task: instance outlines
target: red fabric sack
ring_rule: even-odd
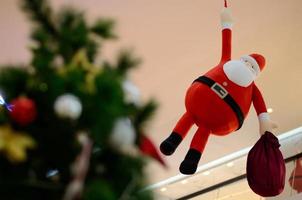
[[[279,194],[283,191],[285,183],[285,164],[283,156],[279,149],[280,145],[277,137],[269,132],[265,132],[249,152],[247,159],[247,177],[248,183],[251,189],[257,194],[261,196],[266,197],[275,196]]]

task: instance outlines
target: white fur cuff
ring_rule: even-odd
[[[259,121],[269,120],[270,118],[269,114],[266,112],[259,114],[258,117]]]
[[[232,29],[232,25],[234,24],[230,23],[223,23],[221,25],[223,30],[224,29]]]

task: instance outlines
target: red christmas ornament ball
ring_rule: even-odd
[[[26,97],[20,97],[16,99],[15,99],[10,103],[13,107],[11,112],[9,112],[11,119],[17,123],[18,124],[23,126],[29,124],[35,120],[37,114],[35,102],[32,100]]]

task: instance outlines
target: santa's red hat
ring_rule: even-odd
[[[265,63],[265,59],[262,55],[254,53],[253,54],[242,56],[241,59],[249,61],[255,68],[255,70],[259,73],[264,69]]]

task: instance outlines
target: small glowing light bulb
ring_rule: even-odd
[[[186,180],[182,180],[181,183],[184,184],[188,183],[188,181]]]
[[[234,166],[234,162],[230,162],[226,164],[227,167],[231,167]]]
[[[164,187],[159,190],[162,192],[164,192],[168,189]]]
[[[13,106],[9,104],[7,104],[1,94],[0,95],[0,105],[6,106],[5,107],[7,110],[11,111]]]
[[[206,176],[210,174],[210,171],[206,171],[202,173],[202,174]]]
[[[58,174],[60,172],[56,169],[51,169],[53,170],[49,170],[46,174],[46,177],[49,178]]]
[[[2,96],[0,94],[0,104],[3,105],[5,104],[5,102]]]

